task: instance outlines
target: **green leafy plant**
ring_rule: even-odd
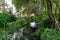
[[[14,22],[7,23],[8,27],[9,33],[13,33],[13,32],[18,30],[21,26],[21,21],[19,20],[17,20]]]
[[[50,28],[52,27],[52,23],[50,19],[46,17],[47,18],[43,18],[42,21],[42,26]]]
[[[54,29],[49,29],[47,28],[40,34],[41,40],[60,40],[60,31],[58,31]]]
[[[2,13],[0,13],[0,27],[6,27],[7,26],[7,23],[14,21],[14,20],[16,20],[16,19],[14,19],[15,17],[12,16],[12,15],[9,14],[9,12],[6,11],[4,11]],[[14,19],[14,20],[13,20]]]

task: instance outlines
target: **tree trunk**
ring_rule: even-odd
[[[57,26],[59,25],[56,25],[55,17],[53,13],[52,12],[52,0],[45,0],[47,1],[47,5],[48,15],[51,20],[51,21],[54,27],[55,26],[57,29],[58,27]]]

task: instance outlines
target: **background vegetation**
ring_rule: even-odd
[[[9,13],[11,12],[4,11],[1,13],[0,14],[0,40],[9,40],[12,34],[17,31],[20,29],[18,28],[24,28],[25,26],[25,30],[23,30],[27,32],[26,33],[29,37],[31,40],[32,40],[33,37],[31,35],[32,33],[30,29],[29,28],[29,24],[31,21],[31,16],[29,15],[34,14],[33,18],[35,22],[36,22],[39,27],[38,28],[34,33],[34,36],[36,36],[36,39],[39,40],[60,40],[60,0],[12,0],[12,2],[16,8],[17,10],[17,14],[22,14],[23,16],[24,14],[24,17],[21,17],[21,15],[20,16],[16,15],[19,17],[17,17],[13,15]],[[20,7],[26,8],[21,12],[20,12],[22,8]],[[26,17],[25,15],[25,13],[27,15]],[[31,39],[31,37],[32,37],[32,38]],[[22,40],[22,39],[21,38],[21,40]]]

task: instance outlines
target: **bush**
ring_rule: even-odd
[[[10,34],[9,36],[8,31],[4,30],[1,30],[0,28],[0,40],[9,40]]]
[[[17,29],[21,27],[21,21],[19,20],[14,21],[16,22],[12,22],[8,23],[8,29],[10,33],[11,31],[11,33],[17,30],[19,30]]]
[[[44,18],[42,19],[42,23],[41,23],[43,27],[44,25],[45,29],[46,27],[51,28],[52,27],[52,23],[50,19],[48,18]]]
[[[21,22],[22,21],[18,20],[14,22],[7,23],[8,28],[3,29],[2,27],[0,30],[0,40],[9,40],[11,38],[12,34],[12,33],[16,32],[19,27],[21,27]]]
[[[0,28],[8,26],[7,25],[7,23],[14,21],[13,19],[15,18],[13,17],[8,13],[10,12],[4,11],[1,13],[0,14]]]
[[[41,33],[40,38],[41,36],[41,40],[60,40],[60,31],[58,31],[54,29],[49,29],[47,28]]]

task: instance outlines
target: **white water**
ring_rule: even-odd
[[[16,8],[15,7],[12,3],[12,0],[5,0],[5,2],[7,5],[5,8],[9,7],[7,8],[12,8],[12,13],[15,13],[16,12]],[[7,9],[7,10],[8,10],[9,9]]]

